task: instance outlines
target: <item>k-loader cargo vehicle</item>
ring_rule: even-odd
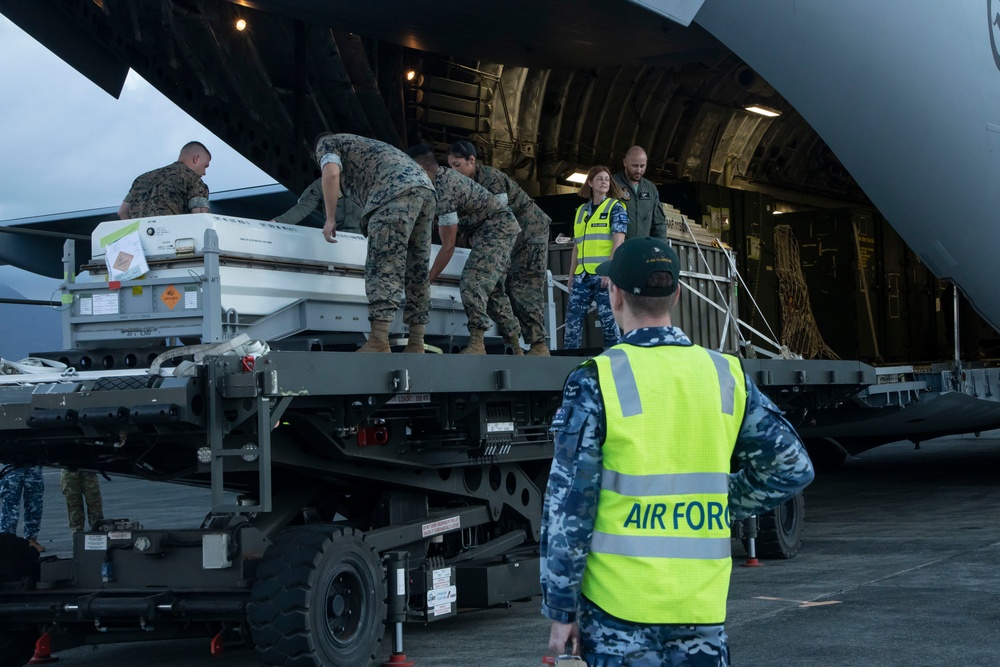
[[[67,242],[61,306],[65,349],[42,356],[46,362],[11,364],[0,378],[0,459],[10,466],[37,465],[72,468],[211,488],[212,504],[200,526],[148,528],[128,519],[110,519],[94,530],[73,534],[73,557],[39,556],[21,539],[6,539],[0,552],[0,666],[24,665],[42,633],[54,649],[78,645],[195,636],[211,637],[213,647],[237,638],[253,644],[262,663],[357,667],[373,661],[389,625],[400,648],[403,622],[432,622],[455,615],[460,607],[487,607],[537,595],[542,498],[553,451],[549,426],[567,374],[584,360],[579,356],[526,357],[507,354],[495,334],[487,356],[449,354],[464,343],[465,319],[456,283],[468,251],[459,250],[440,281],[434,284],[427,343],[444,354],[355,354],[369,326],[362,273],[366,240],[343,233],[335,246],[321,242],[319,230],[203,214],[101,224],[93,234],[92,255],[79,272],[72,244]],[[780,401],[834,405],[876,382],[874,369],[856,361],[746,360],[748,373]],[[677,244],[687,266],[682,275],[691,295],[678,316],[699,336],[722,348],[736,335],[728,305],[734,291],[724,250]],[[794,556],[803,518],[800,498],[761,519],[760,554]],[[722,278],[699,264],[713,251]],[[405,327],[395,322],[393,342],[405,342]]]

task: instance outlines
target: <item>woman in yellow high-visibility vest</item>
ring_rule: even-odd
[[[618,344],[619,331],[610,308],[606,279],[593,273],[599,264],[610,259],[617,247],[624,241],[628,227],[628,213],[619,200],[621,193],[607,166],[596,166],[591,168],[579,194],[589,200],[577,209],[574,220],[574,246],[572,251],[567,284],[570,290],[569,301],[565,321],[563,349],[578,349],[582,347],[584,318],[592,302],[596,302],[606,349]]]

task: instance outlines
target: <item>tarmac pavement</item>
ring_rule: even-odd
[[[903,665],[1000,665],[1000,526],[994,521],[1000,512],[1000,431],[981,436],[952,437],[924,443],[917,452],[909,442],[886,445],[849,460],[841,470],[821,475],[806,492],[807,523],[801,553],[790,561],[766,561],[762,568],[734,567],[727,624],[733,665],[769,667]],[[538,597],[506,608],[470,611],[432,625],[404,627],[404,650],[418,667],[525,667],[539,665],[547,644],[548,622],[540,616]],[[116,478],[103,484],[106,516],[135,518],[146,526],[197,527],[209,506],[208,490]],[[252,650],[234,649],[219,657],[209,656],[207,639],[79,648],[59,652],[61,665],[140,665],[239,666],[257,664]],[[69,555],[70,545],[64,505],[58,486],[58,471],[46,470],[46,505],[40,540],[52,552]],[[746,560],[742,547],[734,542],[734,565]],[[386,636],[382,659],[388,657],[392,636]]]

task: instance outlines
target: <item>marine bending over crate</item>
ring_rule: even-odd
[[[470,341],[462,354],[486,354],[484,336],[490,325],[490,316],[498,323],[513,321],[512,340],[517,347],[520,330],[504,288],[513,246],[521,229],[510,208],[473,180],[440,165],[431,148],[426,145],[417,145],[406,151],[433,179],[437,195],[437,223],[442,246],[429,273],[431,282],[444,270],[454,253],[458,228],[470,241],[471,251],[460,277],[460,293],[467,317]],[[495,311],[487,315],[487,300],[495,304]]]
[[[364,278],[372,333],[360,352],[390,352],[388,332],[399,306],[398,294],[405,292],[404,322],[409,325],[409,341],[404,352],[423,353],[425,327],[429,320],[430,292],[428,269],[431,246],[431,227],[435,209],[434,188],[426,173],[403,152],[383,142],[351,134],[324,133],[318,137],[315,148],[317,160],[322,170],[321,182],[326,215],[323,236],[329,243],[336,243],[336,215],[341,190],[362,207],[361,230],[369,238]]]

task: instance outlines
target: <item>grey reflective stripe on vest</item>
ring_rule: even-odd
[[[729,475],[725,473],[714,473],[708,472],[673,474],[641,475],[630,475],[605,468],[602,473],[601,488],[622,495],[633,497],[642,497],[691,494],[729,494]]]
[[[711,350],[707,350],[716,368],[717,373],[721,390],[721,397],[722,413],[729,415],[734,415],[735,409],[735,391],[736,381],[733,375],[729,363],[722,354]]]
[[[609,359],[613,379],[617,391],[619,403],[624,417],[628,417],[643,414],[642,405],[635,377],[627,354],[623,350],[611,348],[603,354]]]
[[[600,256],[598,257],[578,257],[577,263],[579,267],[586,264],[600,264],[610,259],[606,256]]]
[[[595,531],[591,543],[591,551],[609,554],[640,558],[665,558],[698,559],[702,560],[731,558],[732,549],[729,536],[714,538],[667,537],[653,536],[624,536]]]
[[[578,238],[577,244],[584,241],[603,241],[607,242],[612,240],[612,235],[609,231],[608,233],[586,234]]]

